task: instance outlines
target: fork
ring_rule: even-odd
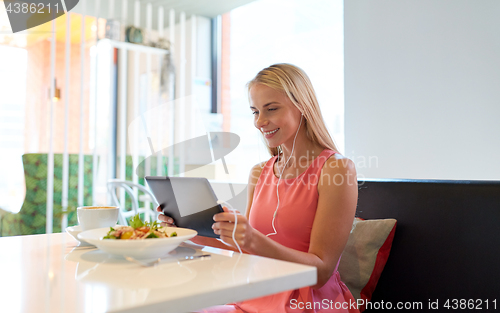
[[[157,260],[150,262],[146,262],[140,261],[128,256],[125,256],[125,259],[131,262],[135,263],[144,267],[150,267],[155,265],[162,261],[159,257]],[[183,257],[185,258],[181,258],[177,259],[177,262],[187,261],[191,260],[200,259],[210,258],[212,256],[209,254],[201,254],[203,255],[187,256]]]
[[[137,264],[142,266],[143,267],[149,267],[153,266],[157,264],[162,260],[159,257],[157,260],[150,262],[144,262],[140,261],[128,256],[125,256],[125,259],[129,261]]]

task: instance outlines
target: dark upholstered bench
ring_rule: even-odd
[[[371,302],[391,302],[394,309],[397,302],[422,302],[422,309],[414,311],[446,311],[444,304],[450,298],[449,307],[453,308],[453,299],[471,299],[483,310],[475,310],[481,312],[494,311],[493,303],[496,299],[496,309],[500,312],[500,181],[451,181],[429,180],[367,180],[359,180],[359,195],[357,216],[366,219],[397,218],[397,226],[390,256],[372,298]],[[430,310],[428,304],[438,300],[439,310]],[[485,310],[487,299],[489,310]]]

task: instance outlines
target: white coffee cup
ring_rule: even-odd
[[[79,224],[82,229],[82,231],[99,228],[110,227],[116,225],[118,219],[119,211],[119,207],[109,206],[86,206],[82,207],[77,207],[77,216]]]

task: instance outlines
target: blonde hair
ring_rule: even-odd
[[[308,139],[326,149],[329,149],[340,153],[335,144],[327,129],[323,119],[314,89],[310,80],[304,71],[298,67],[287,63],[281,63],[272,65],[260,71],[252,80],[247,83],[248,93],[255,84],[261,84],[281,92],[284,92],[299,111],[304,115],[305,121],[304,125]],[[278,155],[278,147],[272,148],[264,141],[269,152],[273,156]]]

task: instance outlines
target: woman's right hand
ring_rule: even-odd
[[[156,209],[158,213],[159,212],[162,213],[158,215],[158,218],[161,222],[162,220],[161,225],[163,227],[165,226],[170,227],[176,227],[176,226],[172,218],[163,214],[162,211],[162,209],[159,205]]]

